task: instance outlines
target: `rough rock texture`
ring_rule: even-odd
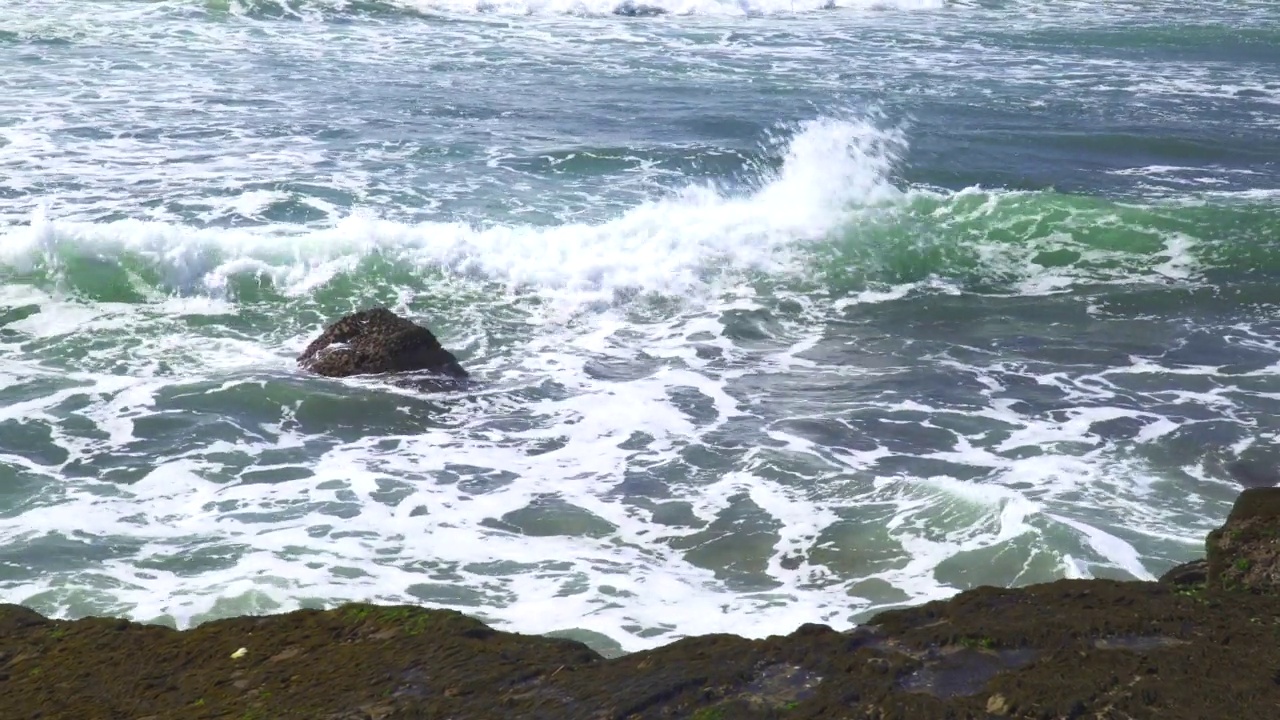
[[[1208,577],[1208,560],[1199,559],[1177,565],[1164,573],[1158,580],[1162,583],[1183,586],[1205,585]]]
[[[1280,593],[1280,488],[1250,488],[1240,494],[1224,526],[1210,533],[1206,542],[1208,566],[1207,581],[1210,586],[1230,590],[1237,589],[1267,593]]]
[[[461,379],[468,376],[453,354],[443,348],[437,339],[428,329],[399,316],[385,308],[373,308],[348,315],[331,324],[299,355],[298,362],[305,368],[323,376],[342,377],[353,375],[426,371]]]
[[[1018,589],[981,588],[914,608],[886,612],[847,634],[806,624],[788,636],[754,641],[721,634],[684,639],[655,650],[607,660],[574,641],[503,633],[451,611],[364,605],[211,622],[184,632],[110,619],[51,621],[18,606],[0,606],[0,718],[157,720],[171,718],[378,720],[433,718],[455,720],[667,720],[1055,718],[1194,720],[1272,720],[1280,716],[1280,598],[1273,583],[1243,587],[1246,576],[1229,585],[1067,580]],[[1280,489],[1242,495],[1225,530],[1242,529],[1241,541],[1280,528]]]

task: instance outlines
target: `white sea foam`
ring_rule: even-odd
[[[105,23],[52,2],[17,7],[22,36],[136,50],[130,63],[99,73],[99,53],[55,53],[23,79],[21,112],[0,129],[0,180],[13,199],[0,205],[0,272],[30,274],[0,289],[0,384],[20,398],[0,408],[0,420],[28,424],[32,438],[0,451],[4,471],[35,487],[0,537],[21,558],[41,558],[40,543],[58,537],[60,566],[4,581],[0,595],[53,613],[115,612],[188,624],[208,617],[365,598],[457,607],[523,632],[590,629],[634,650],[687,634],[725,630],[757,637],[818,620],[844,628],[875,607],[945,596],[962,587],[1100,574],[1147,577],[1149,557],[1189,548],[1220,516],[1230,488],[1197,466],[1163,470],[1106,436],[1110,425],[1136,425],[1128,449],[1173,442],[1189,422],[1139,409],[1169,402],[1246,427],[1258,413],[1231,384],[1276,375],[1276,365],[1241,373],[1135,355],[1103,369],[1038,364],[986,336],[925,358],[912,345],[915,316],[889,328],[859,324],[860,305],[891,314],[916,295],[972,296],[947,267],[895,285],[794,293],[818,272],[807,251],[861,238],[855,229],[930,200],[931,243],[967,238],[978,269],[1006,278],[1005,295],[1057,294],[1084,282],[1194,282],[1196,238],[1168,232],[1140,255],[1090,245],[1070,230],[1001,243],[964,233],[989,221],[1006,234],[1042,221],[1034,212],[1000,214],[1040,194],[973,189],[953,194],[906,188],[894,174],[905,134],[883,122],[831,117],[799,125],[780,146],[777,168],[746,189],[668,181],[683,174],[628,146],[618,173],[582,179],[578,207],[513,203],[498,221],[473,206],[434,213],[494,182],[503,201],[525,191],[530,157],[567,166],[565,147],[541,148],[538,127],[512,132],[460,107],[449,62],[513,80],[502,92],[521,91],[519,68],[579,63],[598,78],[701,79],[721,90],[800,87],[878,97],[886,86],[946,99],[998,71],[1046,105],[1106,85],[1144,99],[1265,95],[1275,90],[1248,68],[1224,78],[1199,62],[1173,68],[1122,59],[1029,63],[1026,48],[985,47],[966,24],[941,34],[926,26],[952,9],[939,2],[835,2],[870,12],[814,13],[820,2],[658,0],[653,6],[690,17],[637,21],[579,17],[614,12],[615,2],[391,2],[386,7],[468,15],[468,21],[403,31],[405,16],[323,0],[277,4],[311,21],[329,11],[366,13],[370,23],[273,22],[264,5],[173,2],[120,5]],[[291,357],[336,307],[390,297],[409,313],[430,312],[481,383],[472,391],[428,398],[373,382],[299,378]],[[475,165],[430,164],[429,178],[403,172],[439,146],[414,141],[336,150],[290,124],[313,118],[315,98],[287,83],[258,86],[269,55],[299,74],[323,71],[335,56],[364,63],[379,77],[422,81],[404,95],[439,93],[431,133],[486,148]],[[1031,3],[1008,32],[1144,17],[1114,3]],[[361,287],[360,264],[382,259],[398,273],[389,287]],[[234,291],[257,274],[287,298],[240,302]],[[203,25],[151,22],[194,7],[225,14]],[[1078,251],[1082,261],[1053,269],[1033,262],[1041,251]],[[483,217],[479,222],[414,221],[399,213],[402,196],[428,217]],[[943,390],[967,382],[980,406],[947,404]],[[833,50],[831,37],[856,37],[865,55]],[[69,99],[70,80],[92,70],[93,87]],[[984,3],[967,3],[964,22],[985,23]],[[1172,378],[1157,394],[1142,384],[1161,372]],[[116,272],[128,290],[90,283]],[[285,190],[293,183],[321,183],[324,193]],[[1057,398],[1040,408],[1017,391]],[[131,296],[128,302],[94,302],[95,294]],[[1264,332],[1240,342],[1272,349]]]
[[[210,617],[361,599],[448,605],[525,632],[592,630],[632,651],[686,634],[727,631],[759,637],[815,620],[846,628],[861,613],[887,604],[944,597],[967,583],[948,568],[963,558],[1008,552],[1018,562],[991,565],[989,582],[1030,582],[1064,574],[1147,573],[1131,543],[1099,528],[1147,517],[1142,531],[1166,541],[1196,533],[1148,510],[1125,482],[1104,481],[1110,458],[1056,453],[1017,460],[1020,448],[1095,443],[1095,423],[1142,414],[1102,408],[1055,419],[996,400],[971,416],[1013,429],[1002,444],[957,432],[949,449],[917,450],[918,459],[990,471],[983,482],[947,477],[858,479],[901,451],[886,445],[847,451],[781,426],[798,419],[844,424],[849,407],[802,407],[780,415],[760,408],[773,393],[746,389],[763,374],[812,382],[829,373],[856,382],[893,370],[820,364],[807,356],[823,342],[820,326],[790,325],[772,352],[751,351],[728,339],[733,315],[762,309],[747,285],[717,285],[715,272],[804,271],[787,254],[828,235],[871,207],[911,202],[890,180],[903,135],[863,121],[821,120],[802,125],[758,190],[736,195],[697,185],[599,224],[474,228],[458,224],[405,225],[360,215],[329,228],[195,229],[143,222],[80,223],[41,219],[0,236],[2,263],[26,272],[87,256],[143,259],[180,293],[165,300],[142,303],[82,303],[53,291],[6,294],[5,307],[39,306],[39,312],[7,324],[20,337],[69,346],[105,336],[130,339],[95,351],[62,379],[74,385],[7,408],[13,418],[44,423],[69,460],[53,468],[5,454],[0,460],[45,479],[49,494],[0,531],[0,543],[38,543],[50,537],[81,538],[87,549],[110,538],[127,538],[137,549],[72,572],[8,582],[3,597],[57,613],[112,612],[189,624]],[[232,315],[238,308],[217,294],[236,273],[263,272],[301,301],[369,253],[510,287],[555,303],[527,316],[519,351],[467,363],[491,386],[452,410],[448,429],[413,421],[413,395],[363,383],[378,431],[347,437],[335,426],[300,426],[307,405],[328,394],[321,388],[237,428],[236,439],[173,436],[133,482],[63,475],[60,468],[125,456],[150,442],[175,396],[194,407],[283,371],[314,327],[268,338],[207,337],[174,321]],[[698,298],[682,313],[638,324],[614,298],[632,289]],[[685,463],[689,453],[732,453],[738,423],[759,436],[731,468],[708,475]],[[568,508],[569,518],[518,533],[496,526],[551,501]],[[889,399],[869,406],[882,413],[946,414],[949,410],[912,399]],[[662,488],[656,499],[685,506],[683,520],[672,521],[671,507],[631,497],[635,477]],[[1080,380],[1047,373],[1038,379],[1086,402],[1098,394]],[[706,529],[716,522],[760,522],[766,543]],[[1105,513],[1091,523],[1061,512],[1082,491]],[[1080,541],[1065,551],[1037,541],[1055,523]],[[73,415],[91,421],[96,434],[84,436],[60,409],[81,397],[90,401]],[[1008,367],[962,366],[996,391]],[[594,368],[603,362],[638,368],[657,358],[658,366],[610,378]],[[35,365],[11,367],[16,385],[38,379]],[[559,390],[534,399],[506,396],[548,383]],[[913,285],[865,298],[886,303],[922,286]],[[212,559],[192,570],[174,558],[203,553]],[[863,519],[861,531],[843,519],[853,509]],[[776,452],[797,465],[779,473]],[[716,347],[719,356],[700,355],[697,345]],[[845,310],[866,293],[842,299]],[[879,557],[869,568],[858,553]]]
[[[1021,429],[1003,446],[978,446],[959,434],[953,450],[921,454],[922,459],[992,469],[988,481],[884,479],[864,488],[850,478],[891,454],[883,446],[830,457],[831,449],[782,430],[768,432],[794,461],[811,468],[797,485],[768,471],[768,456],[756,450],[710,482],[679,471],[666,490],[704,523],[735,515],[748,502],[778,526],[766,548],[736,545],[695,557],[675,546],[712,547],[718,535],[661,519],[649,507],[621,501],[628,478],[675,462],[689,450],[710,451],[729,422],[774,422],[740,399],[734,383],[757,371],[755,362],[725,372],[685,351],[694,335],[724,336],[721,320],[680,326],[680,318],[642,331],[641,345],[619,341],[619,333],[638,331],[609,311],[584,331],[545,326],[527,341],[513,363],[473,368],[510,388],[551,379],[563,388],[559,397],[515,403],[485,401],[455,412],[460,425],[449,429],[420,428],[337,441],[298,431],[289,408],[235,442],[192,439],[127,486],[105,479],[60,477],[56,469],[23,462],[60,492],[56,504],[30,508],[0,532],[0,543],[34,542],[51,533],[92,543],[127,537],[137,551],[93,563],[93,572],[53,573],[5,585],[4,598],[59,612],[118,612],[141,618],[168,617],[182,626],[213,616],[364,598],[452,606],[527,633],[582,628],[610,637],[627,649],[650,647],[682,634],[727,631],[759,637],[815,620],[847,628],[855,614],[887,602],[862,587],[874,579],[896,590],[895,601],[943,598],[958,587],[942,566],[965,555],[1025,546],[1022,569],[995,581],[1028,582],[1052,578],[1035,558],[1055,553],[1036,541],[1048,520],[1068,527],[1086,541],[1048,565],[1072,575],[1103,566],[1144,576],[1131,544],[1098,527],[1147,517],[1149,526],[1181,542],[1198,530],[1155,518],[1141,497],[1126,498],[1125,476],[1100,457],[1053,454],[1011,461],[1009,450],[1092,440],[1092,424],[1121,415],[1104,412],[1057,421],[996,404],[978,415]],[[137,427],[163,405],[162,396],[224,392],[201,384],[251,360],[254,348],[212,347],[200,336],[170,338],[178,344],[201,345],[209,360],[169,378],[71,374],[76,386],[9,409],[28,421],[47,420],[72,462],[125,452],[145,437]],[[556,497],[603,530],[520,534],[493,528],[492,520]],[[629,381],[594,379],[588,365],[604,357],[630,362],[652,348],[675,364]],[[58,407],[76,395],[98,399],[82,412],[106,437],[85,441],[60,425]],[[215,484],[205,478],[225,476],[228,456],[249,461],[242,478],[274,468],[299,471],[293,480]],[[821,539],[851,511],[886,537]],[[736,587],[719,572],[762,552],[754,589]],[[1087,506],[1118,517],[1087,522],[1062,514],[1082,491],[1092,496]],[[171,567],[176,553],[234,559],[197,569]],[[691,389],[708,404],[705,411],[672,404],[673,389]],[[93,598],[75,594],[73,587],[100,587],[94,572],[114,579]],[[887,568],[861,568],[857,552],[890,558]],[[282,454],[319,443],[328,448],[287,461]],[[823,554],[823,547],[856,553],[852,561]],[[742,349],[720,342],[728,358],[747,359]],[[405,489],[394,500],[381,496],[388,483]],[[935,413],[926,405],[905,403],[900,411]],[[829,406],[816,416],[842,417],[846,412]],[[804,378],[837,370],[806,366]],[[495,432],[495,425],[523,424],[524,429]],[[365,392],[374,399],[387,391],[370,385]],[[25,322],[34,326],[58,303]],[[511,479],[482,489],[489,477]]]

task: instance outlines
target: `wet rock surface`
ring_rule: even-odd
[[[810,623],[785,636],[753,640],[723,634],[689,638],[652,650],[607,660],[576,641],[499,632],[453,611],[362,605],[215,621],[184,632],[113,619],[49,620],[19,606],[0,606],[0,718],[186,718],[380,720],[405,718],[606,720],[687,718],[691,720],[1009,718],[1259,719],[1280,717],[1280,598],[1265,571],[1210,574],[1205,582],[1121,582],[1106,580],[1066,580],[1018,589],[980,588],[922,606],[885,612],[849,633]],[[1271,508],[1280,508],[1280,490],[1243,493],[1228,523],[1210,538],[1211,564],[1261,544],[1267,530],[1280,528]],[[1214,542],[1234,529],[1242,531],[1235,539]]]
[[[388,309],[379,307],[360,311],[343,317],[328,326],[298,357],[299,364],[305,369],[320,375],[335,377],[372,374],[426,372],[460,381],[468,376],[453,354],[443,348],[437,338],[428,329],[397,315]]]

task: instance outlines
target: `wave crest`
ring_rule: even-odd
[[[87,262],[96,266],[85,271],[105,278],[108,265],[115,265],[115,288],[146,286],[165,292],[220,292],[236,274],[262,274],[288,294],[305,294],[374,254],[419,271],[431,268],[543,293],[572,295],[576,301],[610,300],[619,293],[649,292],[679,295],[698,291],[720,272],[775,271],[786,268],[788,251],[798,243],[818,241],[843,224],[854,209],[899,198],[902,192],[891,182],[891,172],[907,143],[900,130],[884,129],[869,120],[822,118],[800,124],[791,136],[777,140],[776,167],[757,168],[758,187],[738,194],[710,184],[689,185],[669,197],[641,204],[611,220],[595,224],[473,226],[459,222],[397,223],[357,212],[322,230],[282,224],[260,229],[198,229],[173,224],[132,220],[97,223],[64,222],[39,216],[29,225],[4,231],[0,259],[14,272],[57,281]]]

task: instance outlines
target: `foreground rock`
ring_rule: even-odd
[[[311,372],[330,377],[343,377],[355,375],[426,371],[458,379],[466,378],[467,374],[453,354],[443,348],[437,339],[428,329],[399,316],[385,308],[374,308],[347,315],[330,325],[297,358],[300,365]]]
[[[387,720],[399,718],[597,720],[686,718],[690,720],[1028,718],[1273,719],[1280,716],[1280,597],[1261,571],[1222,582],[1161,583],[1067,580],[1019,589],[980,588],[941,602],[881,614],[849,634],[807,624],[789,636],[753,641],[725,634],[686,639],[658,649],[607,660],[577,642],[499,632],[455,612],[365,605],[212,622],[185,632],[109,619],[51,621],[17,606],[0,606],[0,718],[200,718],[342,720]],[[1214,564],[1280,526],[1280,489],[1243,493],[1224,531],[1242,530],[1226,547],[1209,543]]]
[[[1238,498],[1223,527],[1211,532],[1207,539],[1207,582],[1210,586],[1230,590],[1245,590],[1258,593],[1280,594],[1280,492],[1278,488],[1253,488],[1244,491]]]

